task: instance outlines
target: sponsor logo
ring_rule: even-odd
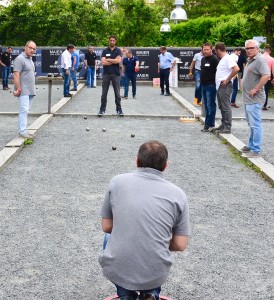
[[[189,62],[185,62],[181,65],[180,65],[179,69],[180,67],[180,71],[181,70],[189,69],[190,67],[189,66]]]
[[[149,56],[150,51],[145,51],[137,50],[136,52],[136,56]]]
[[[191,51],[180,51],[180,56],[193,56],[193,53],[195,52]]]
[[[145,61],[140,61],[139,65],[140,67],[140,69],[149,69],[149,66],[145,66]]]
[[[35,61],[34,64],[36,67],[41,66],[41,61]]]
[[[149,79],[149,74],[137,74],[137,78],[140,79]]]
[[[63,53],[63,50],[57,49],[59,50],[50,50],[50,55],[59,55]]]

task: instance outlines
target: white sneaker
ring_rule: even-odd
[[[19,136],[25,139],[33,139],[33,135],[28,133],[19,133]]]

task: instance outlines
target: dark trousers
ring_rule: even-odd
[[[168,69],[160,69],[160,84],[161,92],[164,93],[164,86],[166,86],[166,93],[168,94],[170,93],[169,88],[169,82],[170,68],[166,68]]]
[[[269,90],[271,86],[271,80],[268,80],[264,87],[266,98],[264,105],[264,107],[267,107],[268,101],[268,96]]]
[[[121,106],[120,87],[120,76],[112,73],[113,74],[103,74],[102,92],[101,101],[101,105],[100,109],[101,111],[105,111],[106,110],[107,100],[107,96],[110,84],[111,81],[114,90],[115,96],[116,111],[117,111],[121,110]]]
[[[238,77],[237,74],[233,81],[233,89],[231,97],[231,102],[232,104],[236,102],[236,99],[238,91]]]

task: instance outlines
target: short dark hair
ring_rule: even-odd
[[[204,46],[209,46],[212,50],[212,44],[208,42],[204,43],[202,46],[202,50]]]
[[[161,45],[160,50],[165,51],[166,50],[166,46],[162,46]]]
[[[145,143],[140,146],[137,157],[138,161],[138,167],[148,168],[152,168],[161,171],[163,171],[166,165],[168,157],[168,151],[165,145],[155,140],[153,140]]]
[[[76,47],[72,44],[68,44],[67,46],[67,50],[72,49],[74,49]]]
[[[219,42],[215,44],[215,50],[220,50],[221,52],[225,52],[226,50],[225,44],[223,42]]]
[[[114,35],[110,35],[109,37],[109,41],[111,38],[115,38],[113,39],[117,40],[117,37]]]
[[[264,50],[267,50],[271,52],[271,48],[270,45],[266,45],[264,48]]]

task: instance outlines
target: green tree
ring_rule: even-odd
[[[114,2],[116,6],[116,10],[112,16],[116,21],[116,33],[119,38],[119,44],[127,46],[156,46],[160,36],[159,29],[161,24],[161,20],[153,7],[146,4],[144,0],[116,0]]]
[[[248,15],[250,19],[253,19],[255,23],[257,19],[258,21],[258,16],[262,16],[262,21],[257,23],[259,24],[257,25],[262,25],[263,34],[267,37],[267,41],[273,48],[274,46],[274,4],[273,0],[254,0],[250,1],[240,0],[234,0],[232,1],[238,10]]]

